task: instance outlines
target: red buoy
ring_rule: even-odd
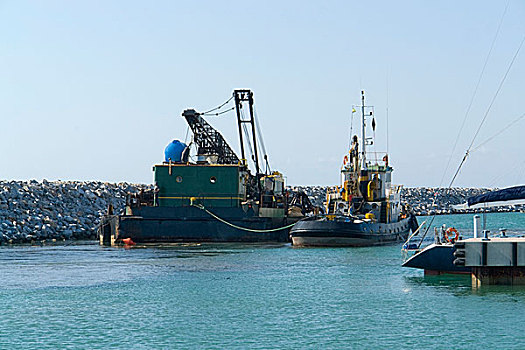
[[[122,239],[122,242],[126,245],[136,245],[136,243],[130,238],[124,238],[126,239]]]

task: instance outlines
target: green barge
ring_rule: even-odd
[[[166,148],[164,163],[153,165],[154,179],[154,190],[128,196],[124,212],[115,215],[110,207],[107,214],[103,216],[99,231],[101,244],[115,244],[123,241],[139,243],[178,242],[289,242],[289,229],[307,212],[315,210],[308,199],[302,194],[293,194],[286,191],[284,177],[280,172],[270,170],[268,159],[256,136],[258,132],[254,114],[253,93],[249,90],[235,90],[231,99],[236,105],[229,110],[235,110],[238,123],[241,157],[236,154],[221,135],[203,117],[208,113],[199,113],[192,109],[185,110],[182,114],[192,131],[193,139],[190,145],[175,141]],[[259,157],[261,151],[265,169],[263,172]],[[250,153],[250,163],[245,155],[245,149]]]

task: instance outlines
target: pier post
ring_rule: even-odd
[[[481,230],[480,216],[478,215],[474,215],[473,219],[474,233],[474,238],[480,238],[479,235],[479,233]]]
[[[454,254],[457,258],[454,262],[455,265],[470,267],[471,269],[472,286],[477,287],[484,285],[525,285],[525,237],[509,237],[507,236],[488,238],[485,233],[485,238],[473,238],[455,243],[456,252]]]
[[[472,287],[479,287],[482,285],[525,285],[525,267],[473,267],[471,276],[472,278]]]

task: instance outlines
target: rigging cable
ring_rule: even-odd
[[[245,138],[248,144],[248,146],[252,162],[254,165],[255,167],[254,151],[250,139],[250,135],[247,129],[246,124],[247,123],[242,123],[242,127],[244,131]],[[245,116],[244,111],[241,107],[240,112],[241,116],[241,120],[245,121]]]
[[[490,111],[496,99],[496,98],[500,91],[518,55],[525,41],[525,35],[524,35],[517,50],[516,51],[506,71],[504,76],[501,81],[495,94],[479,126],[473,138],[469,147],[469,149],[471,148],[476,138]]]
[[[525,174],[525,161],[522,162],[522,167],[521,171],[518,171],[515,183],[519,183],[524,176]]]
[[[447,192],[451,188],[453,183],[458,175],[460,170],[465,162],[468,156],[474,142],[492,107],[492,106],[496,99],[515,61],[515,60],[521,49],[525,40],[525,34],[513,57],[497,89],[477,130],[470,144],[457,169],[445,192]],[[435,218],[436,214],[434,214],[418,246],[418,249],[422,243],[424,238],[428,232]],[[497,34],[499,32],[504,15],[508,7],[508,1],[503,15],[497,30]],[[489,53],[491,52],[495,39],[498,36],[496,35],[491,46]],[[486,64],[485,62],[482,72],[484,71]],[[466,115],[463,122],[463,126],[466,120]],[[481,79],[481,77],[478,81],[478,86]],[[470,104],[468,110],[466,111],[470,110]],[[489,59],[487,57],[486,61]],[[458,139],[456,139],[457,144]],[[443,180],[445,173],[442,179]],[[458,136],[459,139],[459,133]],[[450,162],[450,156],[449,161]]]
[[[259,149],[261,152],[265,161],[266,171],[269,174],[271,171],[265,146],[264,141],[262,135],[261,128],[258,116],[256,111],[255,106],[253,107],[255,123],[257,134],[259,138],[259,141],[258,146],[262,148],[262,151]]]
[[[201,115],[207,114],[216,110],[220,109],[228,103],[234,98],[233,94],[229,99],[217,107],[216,107],[205,112],[201,113]]]
[[[187,140],[190,127],[189,126],[188,124],[185,137],[184,141],[185,139],[184,143],[187,144]]]
[[[521,115],[521,116],[514,120],[506,126],[492,136],[487,139],[479,144],[474,148],[472,149],[470,153],[471,153],[477,150],[490,141],[501,134],[509,128],[518,122],[522,119],[525,118],[525,113]]]
[[[492,99],[472,140],[456,171],[446,190],[447,192],[452,187],[453,183],[457,177],[463,165],[470,154],[473,145],[491,109],[513,65],[525,41],[525,35],[524,35],[504,75]],[[427,233],[434,220],[435,216],[434,215],[423,237],[426,236]],[[419,245],[420,247],[422,240]]]
[[[494,188],[495,183],[502,179],[506,175],[511,174],[516,172],[518,175],[518,177],[516,181],[514,182],[518,183],[521,176],[519,171],[516,171],[521,167],[525,165],[525,161],[523,161],[523,162],[515,164],[513,168],[508,172],[507,173],[503,173],[503,172],[499,174],[489,183],[488,187],[490,188]]]
[[[203,113],[200,113],[201,116],[218,116],[234,110],[235,108],[236,107],[232,107],[228,109],[220,112],[212,113],[207,112]]]
[[[472,147],[491,109],[511,69],[525,41],[525,35],[524,35],[517,50],[516,51],[503,77],[493,97],[475,134],[456,172],[449,185],[449,189],[451,187],[459,172],[462,166],[467,158]]]
[[[468,106],[460,128],[451,152],[446,166],[441,179],[439,186],[440,188],[444,180],[446,174],[449,168],[451,160],[456,148],[461,135],[463,129],[472,106],[483,76],[488,62],[494,47],[495,43],[500,31],[502,23],[508,8],[510,0],[508,0],[505,8],[499,22],[496,32],[494,36],[489,50],[486,57],[475,87]]]

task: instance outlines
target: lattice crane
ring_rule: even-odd
[[[239,164],[239,159],[238,157],[228,144],[222,135],[202,118],[200,114],[193,109],[189,109],[184,111],[182,115],[186,120],[192,131],[194,136],[194,142],[197,146],[197,155],[218,155],[217,164]]]

